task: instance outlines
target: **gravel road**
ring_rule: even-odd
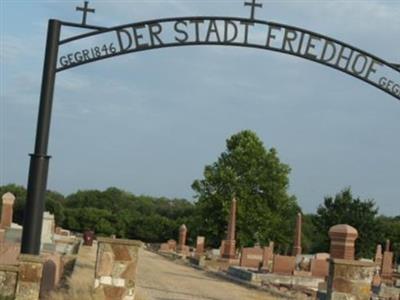
[[[179,265],[151,252],[141,250],[139,258],[137,277],[137,290],[138,300],[269,300],[276,299],[263,292],[241,286],[221,279],[202,271],[186,266]]]

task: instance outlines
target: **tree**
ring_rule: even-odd
[[[329,239],[328,232],[331,227],[338,224],[347,224],[357,229],[359,236],[356,242],[356,257],[366,257],[373,258],[377,244],[380,240],[382,235],[381,227],[378,222],[377,217],[378,211],[373,200],[366,200],[364,201],[359,198],[354,198],[350,188],[347,188],[338,193],[334,198],[330,196],[324,198],[324,203],[318,207],[317,212],[313,220],[315,226],[318,230],[319,234],[315,236],[316,244],[315,251],[328,251],[329,247]]]
[[[192,187],[196,194],[195,196],[198,200],[196,204],[200,218],[199,231],[206,236],[206,240],[213,246],[219,246],[220,241],[225,238],[227,222],[232,197],[235,195],[237,199],[237,245],[242,246],[250,246],[257,242],[263,245],[270,241],[274,241],[283,248],[288,248],[293,238],[293,232],[296,214],[299,210],[295,197],[288,195],[289,175],[290,169],[288,165],[281,163],[275,149],[266,149],[255,133],[249,130],[244,130],[230,137],[226,142],[226,149],[212,165],[205,166],[203,179],[194,181]]]

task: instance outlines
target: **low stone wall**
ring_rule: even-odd
[[[19,272],[18,281],[15,300],[35,300],[39,299],[39,295],[42,276],[43,266],[43,258],[38,256],[25,254],[21,254],[19,257]]]
[[[312,290],[317,291],[321,283],[325,282],[324,278],[320,278],[308,276],[280,275],[271,273],[257,273],[240,267],[232,266],[228,268],[227,274],[239,279],[255,283],[262,283],[263,285],[272,286],[300,287]]]
[[[15,299],[15,297],[17,286],[19,268],[16,266],[12,266],[0,265],[0,298],[6,300],[11,299]]]
[[[236,266],[229,266],[228,270],[227,271],[228,275],[235,277],[242,280],[253,282],[261,282],[260,274],[253,272],[249,271],[245,268],[240,267]]]
[[[106,238],[97,238],[98,244],[95,274],[95,299],[114,300],[133,300],[135,295],[136,273],[138,258],[138,251],[142,244],[140,241]]]

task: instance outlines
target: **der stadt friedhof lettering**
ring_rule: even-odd
[[[121,55],[148,50],[173,47],[203,45],[246,47],[283,53],[313,61],[346,73],[371,85],[400,100],[400,64],[391,63],[372,54],[343,42],[312,31],[284,24],[256,19],[255,15],[256,9],[262,7],[261,3],[251,0],[251,2],[244,2],[244,6],[250,8],[250,18],[223,16],[198,16],[165,18],[132,23],[108,28],[101,26],[87,24],[87,13],[95,13],[94,8],[89,8],[88,1],[84,1],[84,7],[77,7],[76,10],[83,13],[81,24],[51,19],[49,20],[41,90],[39,112],[34,153],[31,154],[26,207],[25,211],[29,211],[24,221],[21,253],[38,254],[40,249],[40,238],[44,205],[44,196],[47,184],[48,165],[50,157],[47,153],[54,88],[56,73],[93,62]],[[60,32],[62,27],[84,28],[88,32],[60,39]]]
[[[74,45],[74,51],[62,51],[58,61],[58,71],[60,71],[94,61],[129,53],[159,48],[195,45],[216,45],[250,47],[280,52],[304,58],[335,68],[365,81],[382,89],[400,100],[400,76],[397,68],[374,56],[354,47],[328,37],[299,28],[282,24],[237,18],[213,17],[190,17],[188,18],[181,18],[158,20],[125,25],[103,31],[85,35],[86,38],[113,33],[108,38],[109,42],[85,48],[79,48],[79,45]],[[65,42],[75,41],[67,39]]]

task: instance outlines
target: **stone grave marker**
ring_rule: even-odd
[[[262,248],[258,247],[246,247],[248,248],[243,248],[241,252],[240,262],[240,266],[243,267],[250,268],[254,268],[258,269],[262,264],[263,260],[264,251]]]
[[[311,262],[311,276],[316,277],[326,278],[329,274],[329,261],[326,259],[312,259]]]
[[[198,236],[196,240],[196,255],[203,255],[204,253],[205,237],[203,236]]]
[[[296,258],[293,256],[274,255],[273,264],[273,273],[284,275],[293,275],[293,273],[295,269],[296,262]]]

